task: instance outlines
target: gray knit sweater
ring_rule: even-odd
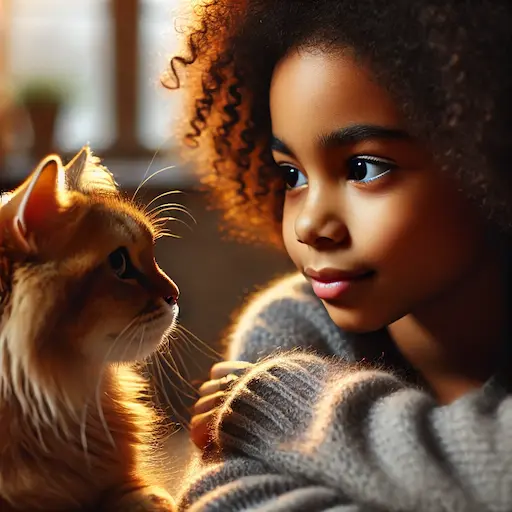
[[[219,414],[215,429],[216,449],[201,460],[199,456],[190,467],[180,502],[181,510],[201,511],[328,512],[398,511],[409,512],[512,512],[512,398],[496,379],[447,406],[438,406],[429,394],[407,380],[407,372],[400,378],[388,369],[399,370],[400,360],[386,336],[348,337],[333,325],[322,305],[301,277],[295,276],[283,281],[261,295],[249,306],[232,335],[229,356],[234,359],[263,360],[239,379]],[[285,351],[297,347],[315,349],[322,357],[300,350],[294,350],[270,357],[264,357],[278,348]],[[354,362],[363,358],[376,361],[380,370],[372,370]]]

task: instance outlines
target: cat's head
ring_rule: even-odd
[[[56,385],[63,384],[65,377],[87,374],[94,375],[109,363],[141,359],[154,351],[174,323],[177,311],[178,288],[155,263],[154,254],[155,227],[143,210],[122,197],[111,174],[84,148],[65,168],[58,156],[47,157],[21,186],[9,194],[0,209],[0,282],[2,300],[0,331],[0,377],[11,386],[22,386],[25,380],[38,381],[43,387],[54,381]]]

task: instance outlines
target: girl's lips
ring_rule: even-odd
[[[359,282],[366,280],[374,274],[370,271],[342,271],[334,269],[324,269],[320,271],[315,271],[311,269],[306,269],[305,273],[312,285],[314,293],[322,300],[333,300],[338,298]]]
[[[343,281],[323,282],[312,279],[311,282],[314,293],[322,300],[332,300],[338,298],[351,287],[352,281]]]

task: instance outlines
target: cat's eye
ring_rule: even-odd
[[[120,247],[109,255],[108,260],[110,266],[113,271],[118,278],[123,279],[132,279],[136,278],[136,270],[131,261],[128,250],[124,247]]]

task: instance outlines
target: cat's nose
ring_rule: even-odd
[[[177,303],[180,294],[178,286],[171,280],[169,279],[168,285],[169,289],[167,290],[167,294],[163,297],[165,302],[170,305],[173,305]]]
[[[180,294],[179,289],[175,282],[155,263],[155,268],[157,272],[155,285],[154,292],[156,292],[156,295],[162,298],[167,304],[172,305],[176,304],[178,300]]]
[[[177,301],[178,296],[171,295],[171,296],[164,297],[164,301],[168,304],[170,305],[174,305],[178,302]]]

